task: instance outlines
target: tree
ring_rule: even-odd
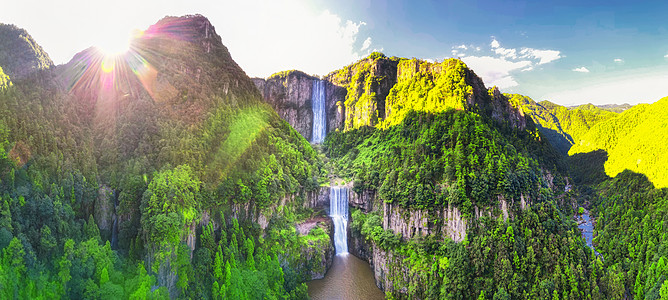
[[[56,246],[56,240],[54,236],[52,235],[51,230],[48,225],[43,225],[40,231],[40,252],[43,256],[50,257],[51,252]]]
[[[5,299],[17,299],[22,286],[19,282],[25,278],[26,267],[24,259],[25,253],[23,245],[19,239],[13,238],[9,245],[3,250],[2,261],[2,270],[5,274],[4,278],[0,278],[3,284],[2,292]]]

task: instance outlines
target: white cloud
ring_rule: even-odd
[[[554,50],[542,50],[530,48],[523,48],[520,52],[522,58],[535,58],[541,60],[537,63],[540,65],[548,63],[556,60],[562,57],[560,51]]]
[[[369,37],[363,42],[362,49],[361,47],[360,51],[364,51],[368,49],[371,46],[372,42],[371,37]]]
[[[568,87],[561,91],[544,95],[539,99],[549,99],[550,101],[564,105],[577,105],[585,103],[601,104],[620,103],[628,103],[632,104],[645,103],[651,103],[666,96],[665,83],[668,82],[668,72],[662,70],[662,72],[638,75],[639,74],[629,74],[621,77],[601,79],[599,83],[590,83],[583,87],[579,88]]]
[[[616,58],[615,57],[614,62],[619,63],[623,63],[624,61],[624,60],[620,58]]]
[[[665,57],[663,58],[668,58],[668,54],[667,54],[663,56]]]
[[[517,53],[516,49],[511,49],[500,47],[495,47],[494,50],[495,53],[507,58],[517,59]]]
[[[526,72],[534,70],[536,66],[546,64],[562,58],[561,52],[557,50],[541,49],[537,49],[525,47],[521,48],[504,48],[496,38],[492,37],[487,55],[482,55],[478,54],[472,55],[466,54],[465,50],[480,52],[482,49],[473,45],[466,46],[466,45],[453,46],[451,52],[454,57],[459,57],[484,80],[487,86],[491,86],[495,85],[501,88],[517,87],[518,83],[513,76],[513,73],[522,72]]]
[[[250,76],[266,77],[277,71],[296,69],[312,74],[323,75],[355,61],[366,55],[370,50],[376,48],[370,37],[360,35],[360,29],[367,24],[362,21],[344,20],[339,16],[328,11],[315,11],[297,1],[281,0],[260,3],[260,0],[239,1],[236,8],[226,12],[226,16],[219,19],[220,23],[214,23],[218,32],[235,60]],[[255,11],[253,18],[237,13],[240,11]]]
[[[34,10],[35,1],[10,1],[0,9],[0,19],[4,23],[13,23],[29,31],[57,64],[69,61],[75,53],[94,45],[124,43],[134,28],[145,29],[167,15],[176,16],[198,13],[204,14],[211,22],[235,61],[251,76],[265,77],[274,72],[290,69],[299,69],[311,74],[325,74],[352,62],[367,54],[362,48],[370,49],[382,47],[371,42],[365,43],[368,36],[359,32],[365,25],[364,20],[346,20],[333,13],[319,9],[306,0],[274,0],[218,1],[196,0],[189,1],[131,0],[118,0],[111,6],[99,1],[64,0],[39,3],[42,9]],[[75,18],[57,18],[64,15],[78,16]],[[71,34],[71,28],[77,28],[77,34]]]
[[[590,72],[587,68],[583,66],[583,67],[576,68],[572,69],[572,71],[577,72],[585,73],[589,73]]]
[[[491,87],[495,85],[502,89],[519,85],[518,84],[510,73],[514,71],[518,71],[531,66],[532,62],[530,61],[523,61],[513,62],[501,57],[502,58],[487,56],[478,57],[474,56],[463,57],[462,59],[466,64],[480,76],[482,77],[487,86]]]

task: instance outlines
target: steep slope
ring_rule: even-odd
[[[612,283],[616,295],[620,298],[622,294],[627,293],[638,299],[664,299],[668,294],[668,235],[665,225],[668,221],[668,189],[655,189],[645,176],[628,170],[624,170],[613,178],[605,181],[595,187],[599,193],[594,197],[593,206],[597,213],[595,238],[596,248],[605,259],[604,266],[615,279]]]
[[[590,104],[572,108],[564,107],[550,102],[546,100],[537,103],[530,98],[519,94],[508,94],[507,96],[514,105],[521,106],[525,113],[531,117],[541,131],[550,142],[561,154],[566,155],[573,144],[581,138],[593,126],[598,123],[614,117],[617,114],[597,107]]]
[[[393,86],[385,102],[386,114],[380,125],[329,133],[324,146],[339,175],[351,181],[350,205],[360,209],[352,212],[350,252],[372,263],[378,286],[396,298],[550,298],[555,295],[578,298],[606,296],[609,290],[596,284],[604,273],[569,217],[575,204],[572,192],[565,192],[565,169],[558,155],[530,120],[526,120],[517,103],[512,103],[495,88],[487,90],[480,79],[460,61],[452,59],[438,64],[406,59],[399,62],[398,83]]]
[[[646,175],[657,188],[668,187],[668,176],[665,171],[668,162],[668,158],[663,155],[667,150],[665,141],[668,136],[668,119],[665,114],[668,109],[668,98],[663,98],[652,104],[643,104],[637,105],[625,111],[617,116],[594,126],[576,142],[569,152],[569,156],[581,153],[587,153],[598,149],[606,151],[608,158],[605,164],[605,172],[612,177],[627,169]]]
[[[287,121],[294,128],[308,140],[311,140],[313,132],[313,87],[315,82],[321,79],[308,75],[300,71],[292,70],[276,73],[266,79],[258,78],[252,79],[262,94],[264,99],[276,110],[280,117]],[[342,127],[343,123],[343,112],[340,101],[345,98],[345,89],[335,86],[330,81],[325,81],[325,113],[328,117],[326,125],[326,131],[332,131]]]
[[[14,25],[4,24],[0,23],[0,43],[3,47],[0,47],[0,66],[3,66],[5,73],[16,80],[23,78],[35,71],[48,69],[53,67],[53,63],[46,52],[42,48],[30,35],[26,30],[19,28]]]
[[[390,90],[397,83],[397,66],[400,59],[395,57],[388,58],[383,53],[375,52],[357,62],[347,66],[339,70],[331,72],[324,78],[335,85],[346,89],[345,100],[336,104],[345,112],[343,129],[347,130],[361,127],[362,126],[374,126],[385,118],[386,108],[386,99]]]
[[[498,121],[510,123],[514,127],[523,128],[526,124],[524,112],[517,107],[510,105],[505,96],[495,88],[487,89],[481,79],[460,60],[449,59],[439,63],[431,63],[423,60],[388,57],[381,53],[375,52],[367,57],[343,68],[332,72],[324,77],[327,132],[351,130],[366,126],[386,127],[398,124],[406,113],[411,110],[438,112],[451,108],[475,110],[490,115]],[[319,79],[307,75],[299,71],[292,70],[277,73],[266,79],[255,78],[254,81],[268,103],[306,138],[310,139],[313,116],[310,110],[312,106],[312,91],[311,84]]]
[[[80,52],[69,63],[39,76],[26,75],[17,81],[9,72],[13,85],[0,90],[0,203],[2,210],[0,247],[4,248],[1,269],[2,298],[118,298],[135,297],[232,298],[299,297],[305,295],[304,281],[323,274],[332,250],[328,223],[319,222],[310,232],[298,233],[294,224],[317,214],[320,164],[312,147],[265,103],[252,82],[236,64],[207,19],[199,15],[164,18],[134,38],[129,53],[109,58],[93,47]],[[38,51],[16,51],[11,47],[27,38],[20,34],[15,42],[0,43],[0,52],[9,56],[8,61],[21,61],[26,53],[34,56],[17,66],[9,64],[9,70],[28,70],[27,66],[44,58]],[[32,69],[47,68],[39,63]],[[42,49],[35,44],[30,49]]]

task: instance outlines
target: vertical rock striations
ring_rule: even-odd
[[[265,100],[275,109],[280,117],[284,119],[298,132],[310,142],[313,132],[313,119],[312,100],[314,81],[319,79],[299,71],[287,71],[274,74],[267,79],[257,78],[252,78],[253,81]]]
[[[365,126],[380,126],[387,127],[400,123],[406,113],[411,110],[431,112],[435,113],[450,109],[459,109],[474,110],[491,117],[498,121],[519,129],[526,128],[526,119],[520,105],[512,105],[506,96],[502,95],[496,87],[487,89],[482,80],[459,59],[447,59],[441,62],[430,62],[418,59],[387,57],[381,53],[372,53],[370,56],[327,75],[323,78],[326,116],[326,132],[337,130],[349,130]],[[313,140],[313,95],[319,95],[319,85],[313,82],[319,79],[294,70],[277,73],[266,79],[257,78],[253,80],[267,102],[289,123],[308,140]]]

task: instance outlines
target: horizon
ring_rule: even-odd
[[[56,65],[67,63],[77,53],[91,47],[99,47],[112,54],[126,49],[134,31],[144,29],[166,16],[200,14],[208,18],[235,60],[250,77],[266,77],[277,72],[294,69],[321,76],[353,63],[377,50],[391,56],[440,61],[449,57],[459,58],[483,79],[487,87],[498,86],[502,92],[526,95],[538,102],[545,100],[565,106],[652,103],[668,95],[661,87],[668,81],[668,30],[655,12],[668,6],[657,1],[658,9],[649,4],[640,9],[622,1],[582,4],[573,2],[543,7],[524,1],[470,4],[460,0],[444,4],[369,0],[359,3],[352,1],[337,3],[282,0],[269,3],[258,1],[239,3],[210,3],[202,0],[185,4],[177,1],[137,3],[125,0],[111,6],[98,5],[73,0],[63,3],[39,3],[37,11],[28,9],[36,5],[30,1],[10,4],[0,12],[0,22],[15,25],[26,30],[49,55]]]

